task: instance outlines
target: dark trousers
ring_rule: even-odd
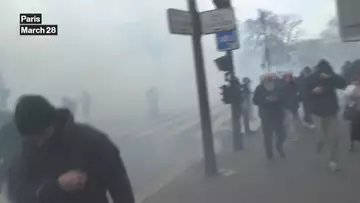
[[[303,102],[303,106],[304,116],[303,120],[307,123],[312,124],[313,122],[312,118],[312,114],[310,110],[310,106],[309,106],[308,102]]]
[[[283,157],[285,156],[284,149],[283,151],[283,146],[285,138],[285,131],[283,121],[283,119],[267,118],[269,119],[262,119],[262,129],[264,137],[264,142],[266,155],[268,159],[272,159],[273,157],[273,152],[274,136],[276,139],[276,148],[279,154]]]
[[[351,143],[355,142],[356,141],[360,141],[360,111],[351,122],[350,131],[350,139]]]
[[[251,132],[250,125],[250,117],[249,112],[246,112],[244,115],[244,116],[243,120],[244,118],[244,123],[245,133],[249,133]]]
[[[243,109],[241,112],[240,116],[243,117],[243,124],[245,132],[245,133],[249,133],[251,132],[250,125],[250,114],[249,109]]]

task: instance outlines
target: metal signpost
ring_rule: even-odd
[[[232,8],[217,9],[200,13],[197,11],[196,0],[188,0],[189,11],[185,11],[174,9],[168,9],[167,12],[170,34],[191,35],[193,44],[193,50],[198,93],[201,122],[204,157],[205,169],[206,176],[213,176],[218,174],[216,159],[214,150],[213,135],[212,130],[207,86],[201,40],[202,35],[210,34],[214,34],[221,31],[232,31],[236,29],[236,22],[234,12]],[[230,42],[231,36],[227,39],[225,36],[221,37],[223,46],[231,46],[236,48],[236,42]]]
[[[218,174],[215,152],[214,147],[209,104],[206,77],[204,66],[204,62],[202,49],[201,38],[201,26],[200,17],[198,12],[196,6],[195,0],[188,0],[189,12],[172,9],[168,9],[168,16],[170,32],[174,34],[183,34],[192,36],[193,52],[195,65],[195,69],[197,81],[197,85],[199,101],[199,105],[201,122],[202,136],[205,168],[205,172],[208,177],[215,176]]]
[[[209,23],[213,31],[217,30],[218,34],[217,35],[218,41],[218,47],[219,51],[226,51],[226,56],[228,59],[229,66],[228,70],[230,81],[230,85],[231,89],[236,90],[237,83],[237,79],[235,73],[233,62],[233,57],[232,50],[238,48],[238,38],[236,34],[236,20],[235,16],[230,0],[213,0],[218,12],[211,15],[211,17],[204,17],[204,22],[211,21],[207,19],[210,19],[214,23]],[[240,102],[237,98],[238,95],[234,95],[233,99],[231,103],[232,131],[233,131],[233,147],[235,151],[242,150],[243,148],[243,137],[241,132],[240,115]],[[225,33],[219,31],[225,31],[218,28],[221,23],[221,18],[223,21],[223,26],[226,27],[227,31],[234,31],[230,34],[229,32]],[[224,47],[220,47],[221,44]],[[235,94],[237,94],[235,90]]]

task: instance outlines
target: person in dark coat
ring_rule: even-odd
[[[348,85],[353,81],[352,70],[352,62],[350,61],[345,61],[344,65],[341,68],[341,75],[346,81]]]
[[[350,118],[346,117],[344,118],[351,122],[350,123],[350,146],[349,150],[352,151],[355,149],[355,144],[360,141],[360,74],[357,75],[357,80],[353,81],[351,86],[350,84],[345,91],[346,104],[349,109],[347,109],[347,111],[351,111],[352,116]]]
[[[284,75],[282,90],[283,96],[285,99],[285,100],[287,107],[295,117],[298,117],[299,102],[300,100],[299,90],[295,80],[291,72],[285,72]]]
[[[273,159],[273,136],[276,135],[276,148],[281,157],[285,158],[285,154],[283,149],[283,145],[285,137],[284,121],[285,115],[285,103],[281,93],[281,89],[276,86],[276,75],[271,73],[267,73],[264,77],[262,83],[258,85],[254,93],[253,102],[255,105],[259,107],[259,116],[261,120],[261,124],[264,137],[265,151],[268,159]]]
[[[336,90],[339,89],[346,89],[346,81],[340,76],[335,73],[329,62],[325,60],[321,60],[316,67],[315,71],[309,78],[309,83],[308,88],[311,93],[310,98],[310,104],[312,108],[313,119],[316,126],[318,136],[320,137],[317,146],[317,152],[321,152],[325,144],[330,144],[330,150],[329,165],[332,171],[338,171],[337,157],[338,143],[340,133],[339,131],[340,127],[338,118],[339,106]]]
[[[287,136],[288,134],[290,140],[293,141],[297,141],[298,139],[297,128],[300,124],[300,120],[298,112],[299,108],[300,99],[299,90],[294,78],[292,72],[285,72],[283,78],[280,83],[281,87],[281,92],[283,95],[284,100],[286,107],[286,116],[285,121],[287,128]]]
[[[252,109],[251,95],[252,93],[250,89],[250,85],[251,81],[248,77],[244,77],[241,86],[242,99],[241,106],[241,115],[243,118],[245,134],[249,135],[254,134],[254,131],[251,130],[250,123],[250,117]]]
[[[303,120],[305,124],[311,128],[315,128],[315,126],[313,124],[311,112],[311,107],[309,99],[310,95],[310,93],[307,88],[309,76],[310,76],[312,71],[310,67],[305,67],[301,72],[301,73],[297,80],[297,85],[299,90],[300,96],[301,101],[302,103],[304,114]]]
[[[74,121],[70,111],[66,110],[61,111],[53,107],[46,99],[41,96],[35,95],[27,95],[20,98],[16,106],[14,121],[23,139],[22,152],[10,168],[7,182],[8,192],[8,198],[11,203],[109,203],[106,193],[109,192],[113,203],[135,203],[134,197],[129,179],[123,163],[120,157],[118,148],[112,143],[107,135],[100,131],[87,125],[81,124]]]
[[[0,185],[1,189],[2,187],[7,175],[9,167],[11,166],[15,158],[21,151],[21,142],[22,142],[20,134],[18,131],[14,122],[10,121],[2,126],[0,130],[0,155],[1,159],[0,163]]]

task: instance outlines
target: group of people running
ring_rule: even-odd
[[[350,149],[353,149],[355,141],[359,139],[360,127],[360,111],[360,77],[358,77],[349,84],[342,75],[336,74],[331,65],[327,60],[321,59],[313,68],[305,67],[301,72],[300,77],[294,77],[291,72],[284,73],[282,78],[273,72],[269,72],[263,75],[260,83],[256,88],[253,99],[253,103],[259,107],[259,112],[264,140],[266,156],[269,160],[273,160],[273,137],[275,134],[276,140],[276,149],[280,156],[284,158],[286,157],[283,146],[284,142],[287,137],[295,141],[297,140],[296,132],[287,130],[284,123],[289,120],[293,122],[301,124],[313,130],[318,138],[316,145],[316,152],[320,153],[323,149],[325,145],[329,147],[329,166],[332,171],[339,171],[337,158],[339,137],[341,133],[340,118],[339,114],[341,109],[338,98],[337,90],[343,90],[351,88],[346,95],[347,100],[347,104],[351,103],[355,105],[347,105],[345,112],[343,114],[347,119],[351,121],[351,140]],[[299,117],[299,110],[302,102],[303,117]],[[345,116],[347,114],[352,116]]]

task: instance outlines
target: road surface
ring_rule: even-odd
[[[172,114],[164,115],[160,118],[141,122],[137,125],[133,125],[127,128],[119,125],[115,122],[103,122],[99,127],[107,132],[120,147],[122,156],[126,165],[138,201],[140,201],[160,188],[185,170],[195,161],[199,161],[202,156],[202,148],[199,122],[200,122],[198,110],[187,110],[189,111],[176,112]],[[230,119],[230,110],[228,106],[222,105],[218,105],[211,108],[211,112],[214,132],[222,126],[222,124]]]
[[[348,139],[346,126],[343,122],[340,155],[340,165],[343,169],[335,174],[328,169],[325,153],[318,155],[315,152],[315,136],[313,132],[309,130],[303,130],[301,134],[301,139],[297,142],[287,142],[286,149],[288,155],[286,161],[278,158],[273,162],[268,162],[264,157],[262,139],[261,135],[250,137],[246,140],[247,146],[246,151],[236,154],[227,154],[218,157],[220,166],[227,169],[231,169],[237,173],[226,177],[219,177],[211,179],[204,179],[202,166],[200,163],[195,164],[171,183],[164,187],[160,191],[146,199],[143,203],[166,203],[170,202],[175,203],[240,203],[278,203],[282,202],[301,203],[356,203],[360,202],[360,150],[356,153],[351,153],[347,151],[348,143]]]

